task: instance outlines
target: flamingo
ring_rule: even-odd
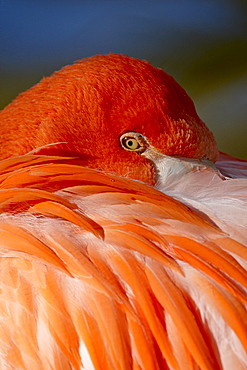
[[[247,370],[247,313],[246,309],[247,265],[247,162],[219,152],[213,135],[198,116],[193,103],[186,93],[169,75],[146,62],[123,55],[110,54],[96,56],[79,61],[56,72],[19,96],[0,113],[0,209],[1,273],[0,284],[0,368],[6,370],[91,370],[163,369],[178,370]]]

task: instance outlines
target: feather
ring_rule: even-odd
[[[98,370],[103,369],[221,369],[244,368],[247,346],[246,283],[246,250],[244,245],[230,237],[205,215],[199,213],[153,188],[141,183],[71,164],[47,157],[23,156],[5,161],[1,175],[1,190],[9,203],[15,205],[14,211],[2,206],[0,218],[1,242],[1,283],[0,310],[1,366],[16,369],[76,369],[87,368],[87,364]],[[23,194],[15,195],[23,189]],[[10,182],[11,177],[17,181]]]

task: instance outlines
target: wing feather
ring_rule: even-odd
[[[234,368],[244,369],[247,360],[246,267],[246,245],[217,226],[214,218],[193,209],[147,185],[101,172],[73,165],[73,160],[29,155],[0,162],[0,265],[0,359],[2,368],[20,370],[39,370],[122,369],[230,370]]]

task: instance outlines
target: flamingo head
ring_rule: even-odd
[[[198,116],[193,103],[184,90],[176,83],[174,79],[163,71],[152,66],[147,62],[121,55],[110,54],[97,56],[82,60],[64,68],[51,76],[44,78],[41,82],[22,94],[0,113],[2,137],[0,153],[1,158],[22,154],[40,147],[52,154],[71,153],[80,160],[81,165],[105,171],[109,171],[154,185],[157,180],[157,169],[156,162],[162,158],[186,158],[190,160],[206,160],[214,162],[219,154],[212,134]]]

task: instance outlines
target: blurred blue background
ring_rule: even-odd
[[[136,58],[145,59],[169,73],[182,85],[193,100],[200,116],[215,134],[220,150],[247,159],[247,2],[240,0],[178,0],[150,1],[140,0],[114,1],[38,0],[0,0],[0,31],[1,35],[0,48],[1,109],[8,104],[18,93],[28,88],[45,76],[76,60],[96,54],[113,52],[127,54]]]

